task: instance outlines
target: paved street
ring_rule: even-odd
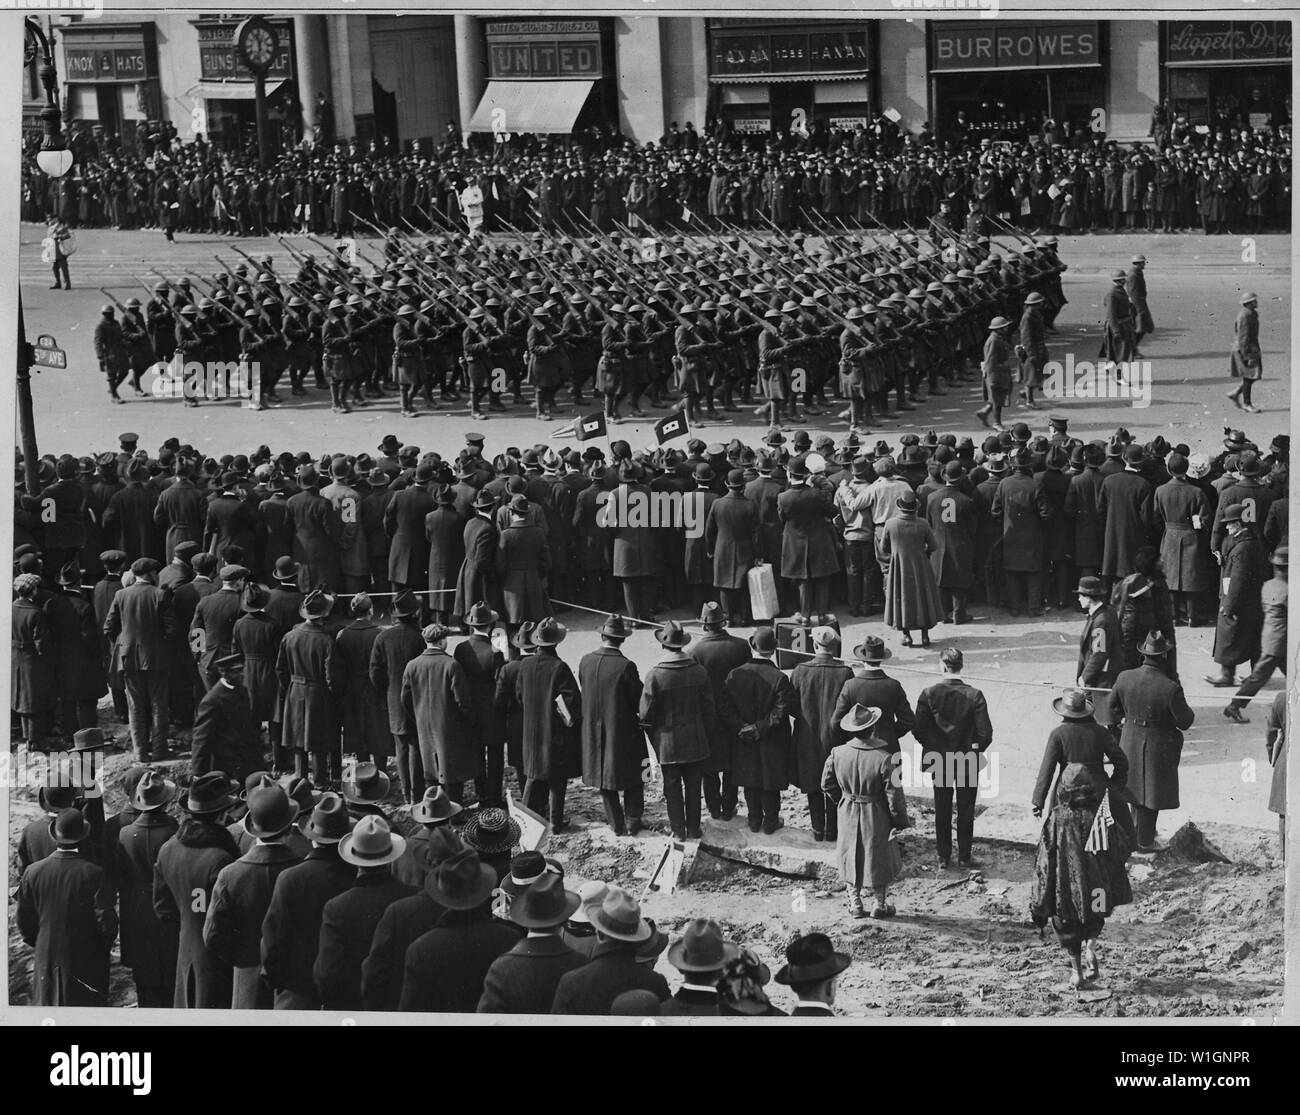
[[[1154,378],[1149,408],[1115,400],[1069,400],[1048,404],[1070,417],[1070,431],[1086,439],[1107,435],[1122,424],[1144,442],[1158,434],[1211,452],[1219,445],[1224,425],[1236,426],[1262,445],[1289,427],[1290,238],[1259,236],[1254,263],[1244,263],[1242,238],[1193,235],[1072,236],[1061,243],[1067,305],[1048,344],[1054,359],[1094,360],[1099,342],[1101,307],[1111,272],[1140,250],[1148,256],[1147,275],[1156,333],[1141,344]],[[48,269],[40,261],[41,227],[24,225],[20,261],[28,336],[51,332],[70,355],[67,372],[44,371],[32,381],[40,451],[83,453],[115,447],[118,431],[135,430],[150,450],[172,435],[215,455],[256,447],[371,452],[386,432],[426,448],[455,453],[468,426],[466,407],[408,421],[398,418],[395,399],[344,417],[331,415],[325,392],[314,392],[308,402],[253,414],[232,401],[187,411],[179,401],[145,399],[111,406],[90,343],[102,296],[96,288],[109,286],[120,300],[142,292],[134,276],[152,283],[151,268],[172,276],[216,270],[214,254],[238,263],[232,245],[252,254],[271,250],[282,273],[290,269],[286,251],[274,241],[183,236],[168,246],[160,232],[81,231],[71,264],[73,291],[50,291]],[[1047,733],[1056,722],[1049,705],[1058,688],[1073,683],[1079,624],[1073,613],[1029,623],[980,616],[960,630],[939,627],[934,651],[898,649],[890,663],[913,699],[938,670],[937,648],[952,642],[967,654],[969,680],[986,690],[995,731],[1000,786],[994,805],[1021,806],[1027,801]],[[1219,713],[1227,697],[1199,680],[1211,667],[1212,629],[1178,630],[1180,670],[1198,717],[1182,756],[1182,810],[1161,814],[1160,835],[1166,839],[1183,820],[1233,823],[1275,830],[1275,818],[1265,810],[1269,774],[1263,746],[1263,719],[1277,679],[1251,707],[1249,727],[1230,725]],[[1244,414],[1227,403],[1227,356],[1241,291],[1258,292],[1265,377],[1254,398],[1262,413]],[[870,435],[896,444],[900,432],[932,429],[976,435],[977,388],[965,386]],[[544,439],[556,427],[539,424],[519,410],[474,427],[488,436],[487,453]],[[759,441],[763,427],[747,412],[703,432],[707,439]],[[561,617],[577,629],[561,651],[572,662],[595,645],[592,615],[571,611]],[[617,432],[634,446],[653,444],[652,418],[625,423]],[[627,649],[644,669],[654,660],[657,644],[641,635]],[[845,649],[879,624],[845,625]],[[1046,428],[1047,407],[1027,419],[1036,432]],[[841,421],[807,429],[842,435],[847,426]],[[1258,781],[1249,781],[1251,771],[1245,760],[1258,763]],[[1010,409],[1009,422],[1026,414]]]

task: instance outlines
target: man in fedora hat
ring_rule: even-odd
[[[156,914],[165,925],[179,924],[179,943],[176,964],[174,1007],[180,1008],[227,1007],[231,1006],[232,972],[230,964],[215,957],[204,944],[203,931],[213,888],[220,870],[240,857],[236,843],[222,822],[226,813],[237,801],[227,774],[214,770],[193,779],[183,808],[187,814],[176,834],[165,843],[158,855],[155,867],[154,901]]]
[[[1101,691],[1112,687],[1123,666],[1122,631],[1118,615],[1107,601],[1101,577],[1085,576],[1079,580],[1076,592],[1079,605],[1087,614],[1080,637],[1078,660],[1076,670],[1076,683],[1080,688]],[[1105,726],[1111,725],[1108,700],[1103,699],[1096,713],[1096,722]]]
[[[566,1015],[609,1015],[612,1002],[622,993],[634,990],[645,990],[654,994],[661,1003],[669,998],[670,992],[666,980],[650,966],[637,963],[637,949],[654,936],[654,931],[641,913],[640,905],[634,897],[618,887],[609,887],[599,903],[587,907],[587,915],[596,931],[597,943],[587,964],[565,974],[558,983],[550,1013]]]
[[[96,702],[107,690],[101,643],[102,636],[96,624],[93,606],[82,593],[80,564],[75,560],[64,564],[58,575],[59,592],[46,603],[44,611],[54,643],[59,717],[63,733],[96,727],[97,722]]]
[[[340,695],[342,710],[341,724],[343,752],[355,755],[358,760],[373,760],[382,767],[395,752],[383,695],[370,683],[369,670],[373,647],[381,630],[374,620],[374,606],[369,593],[361,592],[353,596],[348,606],[352,621],[336,634],[337,665],[346,681]]]
[[[954,798],[956,803],[958,863],[963,870],[977,866],[972,858],[973,830],[982,754],[992,742],[993,731],[984,694],[959,677],[965,663],[961,650],[949,645],[939,653],[944,675],[918,697],[913,735],[925,751],[923,763],[933,776],[937,856],[940,867],[947,869],[952,852],[952,818]]]
[[[339,841],[339,857],[357,870],[350,888],[327,901],[323,907],[318,949],[312,974],[323,1009],[363,1010],[362,967],[372,945],[374,933],[387,907],[415,893],[415,889],[394,878],[390,866],[404,854],[405,842],[381,816],[369,815],[359,818],[351,832]]]
[[[704,539],[706,551],[712,562],[712,583],[717,586],[720,599],[733,625],[749,625],[751,610],[748,589],[748,571],[756,563],[756,550],[759,531],[759,511],[757,505],[745,496],[746,476],[744,470],[737,468],[728,472],[726,479],[726,493],[711,505],[704,526]]]
[[[155,586],[158,563],[151,558],[140,558],[132,566],[135,582],[113,595],[102,630],[112,645],[110,673],[120,673],[125,683],[130,730],[136,761],[142,763],[165,756],[167,751],[169,646],[176,627],[171,595]]]
[[[1252,671],[1223,712],[1224,716],[1238,723],[1249,723],[1241,711],[1277,670],[1285,677],[1286,670],[1286,652],[1289,546],[1284,542],[1277,547],[1272,556],[1273,575],[1263,586],[1261,592],[1261,609],[1263,614],[1259,657],[1254,661]]]
[[[380,765],[370,761],[351,764],[339,791],[347,805],[350,816],[356,821],[369,815],[388,820],[384,805],[391,788],[391,781]]]
[[[831,750],[825,760],[820,787],[836,804],[837,820],[837,850],[840,875],[850,890],[850,912],[856,919],[867,916],[862,903],[861,891],[868,887],[874,892],[873,918],[891,917],[895,908],[887,902],[887,888],[902,871],[901,855],[893,839],[894,832],[910,827],[903,788],[895,774],[901,762],[899,754],[890,752],[885,741],[869,731],[880,720],[880,710],[855,704],[838,724],[849,740]]]
[[[283,739],[293,742],[295,774],[306,775],[310,755],[312,782],[319,787],[337,786],[341,776],[341,751],[335,697],[345,682],[339,671],[335,639],[324,623],[333,609],[334,598],[322,589],[314,589],[304,599],[299,611],[304,621],[288,632],[281,641],[276,663],[276,672],[280,687]]]
[[[1141,445],[1131,444],[1123,451],[1124,468],[1105,477],[1099,492],[1097,510],[1104,524],[1104,547],[1101,574],[1108,589],[1134,571],[1133,561],[1138,549],[1147,544],[1154,529],[1153,488],[1140,470],[1147,455]]]
[[[797,695],[799,711],[794,724],[794,767],[792,773],[795,784],[806,794],[812,831],[816,841],[836,839],[836,818],[834,812],[827,810],[822,776],[826,758],[837,741],[833,711],[845,684],[853,678],[853,669],[839,659],[841,643],[839,633],[832,627],[815,627],[811,632],[814,656],[798,663],[790,675],[790,681]]]
[[[1219,674],[1206,676],[1205,680],[1214,687],[1234,687],[1236,667],[1244,662],[1254,663],[1259,659],[1264,618],[1262,591],[1269,572],[1269,563],[1255,523],[1247,522],[1243,505],[1237,504],[1221,512],[1228,533],[1222,545],[1220,576],[1221,591],[1213,649],[1213,659],[1219,666]]]
[[[912,732],[914,723],[914,710],[900,682],[886,674],[883,663],[893,655],[879,637],[868,635],[854,649],[853,677],[844,682],[830,717],[831,731],[836,734],[836,742],[843,742],[844,738],[838,728],[839,723],[855,704],[879,709],[881,715],[873,730],[873,734],[885,740],[891,753],[899,751],[901,739]]]
[[[260,730],[253,718],[249,696],[244,686],[245,669],[243,656],[230,654],[213,662],[219,678],[199,703],[195,713],[191,750],[191,771],[196,776],[220,769],[241,783],[251,772],[263,768],[263,759]]]
[[[495,871],[481,861],[477,853],[467,849],[445,859],[425,881],[429,895],[447,911],[434,927],[413,942],[407,949],[398,1009],[405,1011],[471,1013],[476,1010],[487,972],[495,960],[519,941],[518,931],[490,915],[490,900],[498,879]]]
[[[800,604],[794,620],[824,623],[828,622],[831,579],[839,570],[831,520],[835,514],[833,499],[808,484],[809,472],[803,461],[795,459],[788,471],[790,487],[777,498],[778,517],[783,524],[781,559],[781,575],[797,586]]]
[[[712,919],[696,918],[687,925],[681,939],[669,947],[667,959],[683,976],[685,982],[672,997],[662,1004],[660,1011],[663,1015],[686,1016],[714,1016],[719,1014],[718,982],[727,963],[739,955],[739,946],[725,940],[721,927]]]
[[[34,950],[30,1002],[36,1006],[108,1006],[110,951],[119,927],[113,892],[107,873],[78,850],[90,835],[89,824],[78,809],[65,809],[50,823],[55,852],[27,869],[19,882],[16,921],[23,941]]]
[[[231,638],[232,653],[243,658],[244,672],[243,683],[258,736],[258,750],[261,754],[262,725],[273,726],[279,715],[279,694],[275,668],[279,645],[285,633],[267,611],[270,594],[261,584],[252,583],[245,588],[241,603],[242,616],[235,622]],[[278,774],[285,773],[285,768],[275,763],[275,758],[281,758],[278,733],[271,731],[273,763]]]
[[[434,622],[423,629],[424,651],[406,665],[402,679],[402,703],[408,720],[415,728],[425,779],[440,784],[454,802],[462,801],[465,781],[482,773],[483,753],[472,733],[474,728],[472,695],[463,667],[445,650],[449,629]]]
[[[469,688],[471,708],[471,734],[481,757],[478,761],[482,772],[476,779],[476,795],[482,805],[504,805],[504,728],[495,702],[496,680],[506,657],[493,645],[492,632],[500,617],[485,601],[479,600],[464,613],[463,619],[471,634],[456,646],[452,656],[460,666]]]
[[[421,800],[413,805],[410,811],[410,819],[422,827],[407,836],[407,847],[404,856],[394,865],[393,872],[395,877],[417,888],[422,886],[428,867],[427,847],[433,834],[451,827],[458,817],[463,819],[463,807],[452,800],[441,786],[427,787]]]
[[[715,716],[708,740],[709,755],[703,766],[702,785],[705,804],[714,819],[729,820],[735,815],[739,792],[732,776],[732,758],[736,742],[734,733],[727,724],[716,716],[716,710],[723,704],[725,679],[733,669],[749,661],[751,652],[746,641],[727,631],[728,617],[717,602],[707,602],[700,612],[701,634],[691,640],[686,653],[703,667],[709,678],[714,702]]]
[[[1161,527],[1160,548],[1160,565],[1167,578],[1174,623],[1195,626],[1199,623],[1198,610],[1203,610],[1202,599],[1214,581],[1209,548],[1205,544],[1205,527],[1211,517],[1209,500],[1203,488],[1189,478],[1189,457],[1179,452],[1171,452],[1165,463],[1171,478],[1155,490],[1153,503],[1156,518]]]
[[[300,861],[284,839],[296,819],[297,809],[283,788],[272,782],[249,793],[245,828],[257,841],[241,858],[223,867],[215,880],[203,933],[204,944],[214,957],[233,966],[233,1007],[240,1009],[272,1009],[272,989],[262,978],[261,931],[278,875]]]
[[[558,646],[567,635],[567,629],[551,617],[537,623],[530,636],[536,652],[522,662],[517,675],[515,694],[522,716],[522,761],[525,778],[524,805],[543,816],[548,811],[553,832],[562,832],[567,824],[564,807],[568,779],[581,774],[581,694],[571,668],[558,656]]]
[[[466,850],[466,845],[451,825],[443,825],[431,830],[427,842],[422,844],[421,881],[415,892],[390,904],[384,911],[374,932],[369,952],[362,965],[362,996],[365,1010],[397,1010],[401,995],[406,953],[410,945],[438,924],[447,910],[432,895],[429,884],[441,863]]]
[[[513,633],[523,621],[538,622],[552,614],[552,607],[547,592],[547,578],[552,562],[546,529],[544,525],[530,519],[529,500],[520,493],[514,496],[508,505],[509,521],[499,533],[496,556],[496,570],[500,584],[508,633]]]
[[[179,933],[177,925],[161,922],[154,907],[155,864],[162,847],[177,832],[178,824],[166,813],[166,806],[176,797],[176,786],[154,770],[145,769],[131,797],[135,820],[118,831],[113,876],[118,888],[122,963],[131,968],[139,1007],[172,1007]]]
[[[1156,851],[1156,826],[1159,810],[1179,808],[1178,768],[1183,744],[1183,733],[1196,719],[1186,701],[1181,685],[1167,674],[1164,661],[1171,647],[1164,635],[1153,630],[1139,649],[1143,664],[1119,674],[1109,695],[1109,709],[1112,722],[1120,725],[1120,744],[1129,762],[1127,796],[1132,805],[1134,827],[1139,851]]]
[[[192,618],[189,631],[190,644],[197,658],[200,675],[208,688],[216,683],[219,675],[215,665],[216,660],[233,654],[233,631],[236,623],[243,613],[242,608],[244,587],[251,575],[246,566],[230,564],[222,567],[219,574],[220,588],[199,600]]]
[[[412,804],[425,788],[425,776],[415,723],[410,719],[402,700],[402,685],[407,665],[421,654],[425,646],[420,627],[420,603],[409,590],[401,589],[393,598],[393,624],[380,631],[373,644],[368,669],[371,684],[386,700],[388,726],[393,736],[399,782],[405,804]]]
[[[743,787],[750,831],[772,834],[785,825],[780,815],[780,794],[788,787],[794,766],[791,720],[799,715],[799,697],[787,676],[775,665],[776,637],[772,627],[761,627],[749,638],[752,660],[733,669],[724,683],[725,700],[719,714],[737,735],[732,766],[734,779]]]
[[[633,627],[620,615],[608,615],[600,630],[601,647],[580,659],[578,676],[582,697],[582,775],[584,784],[599,789],[608,824],[617,836],[641,832],[644,807],[643,773],[647,760],[644,732],[638,719],[643,686],[636,665],[622,653],[622,643],[633,634]]]
[[[511,900],[510,921],[526,931],[526,937],[492,962],[485,975],[477,1009],[478,1013],[523,1014],[549,1014],[558,983],[564,974],[587,963],[587,958],[565,945],[561,932],[565,923],[578,909],[581,896],[565,889],[562,874],[545,871]]]
[[[791,1013],[792,1017],[833,1017],[837,977],[853,963],[847,954],[836,952],[829,938],[819,931],[796,938],[786,949],[786,962],[774,977],[775,981],[789,987],[797,998],[797,1005]]]
[[[640,697],[638,718],[663,771],[665,803],[673,836],[678,840],[700,838],[701,789],[705,765],[711,754],[710,738],[716,726],[716,708],[712,682],[703,666],[685,652],[692,637],[674,620],[654,632],[665,653],[648,671]]]
[[[321,1004],[313,977],[313,966],[318,950],[320,929],[326,902],[350,888],[355,874],[353,867],[338,856],[338,844],[355,826],[340,795],[325,792],[298,824],[301,835],[310,841],[311,849],[302,861],[287,867],[276,879],[262,927],[261,950],[263,976],[272,993],[274,1009],[319,1009]]]
[[[457,575],[453,614],[466,617],[476,602],[483,602],[487,606],[500,600],[500,589],[496,566],[499,532],[492,516],[499,504],[491,491],[475,490],[462,533],[464,558]]]

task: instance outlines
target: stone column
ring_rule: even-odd
[[[324,92],[328,100],[330,96],[329,67],[326,41],[327,27],[324,15],[294,15],[294,28],[296,59],[297,94],[303,110],[303,135],[309,139],[317,122],[316,102],[318,94]]]
[[[487,71],[483,33],[478,18],[468,15],[455,15],[454,20],[454,33],[460,125],[463,130],[467,130],[484,91]]]

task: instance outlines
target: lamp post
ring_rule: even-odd
[[[25,46],[25,61],[34,62],[38,43],[43,58],[39,74],[46,97],[46,105],[41,114],[44,136],[36,158],[39,169],[50,177],[58,178],[70,169],[73,159],[72,153],[67,150],[61,127],[62,114],[57,101],[55,64],[50,42],[36,17],[29,16],[24,19],[25,35],[36,41]],[[25,482],[29,495],[39,492],[39,468],[30,375],[33,354],[26,338],[24,313],[20,283],[18,296],[17,355],[17,403],[22,451],[24,456]]]

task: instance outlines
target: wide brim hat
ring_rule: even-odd
[[[357,832],[354,825],[354,829],[338,841],[338,853],[341,860],[354,866],[375,867],[390,864],[401,858],[405,852],[407,843],[403,835],[389,831],[390,847],[378,856],[360,855],[355,850]]]
[[[426,789],[424,797],[410,809],[410,818],[422,824],[431,824],[447,821],[463,812],[463,807],[451,799],[442,787]]]
[[[298,823],[299,832],[307,839],[322,844],[337,844],[352,831],[355,821],[343,806],[342,800],[337,794],[325,793],[315,804],[312,811],[302,816]],[[316,826],[316,821],[327,815],[338,820],[338,830],[326,831]],[[339,808],[331,812],[325,798],[332,798]],[[326,813],[321,812],[322,803],[326,803]]]
[[[471,855],[478,859],[477,851],[468,848],[465,853],[459,853],[440,864],[438,869],[429,873],[425,879],[425,892],[444,908],[452,910],[471,910],[483,904],[491,895],[497,884],[497,873],[492,867],[479,861],[477,869],[477,876],[471,888],[463,893],[453,894],[443,886],[442,876],[454,869],[457,860],[466,855]]]
[[[345,781],[342,785],[341,793],[345,801],[354,804],[376,804],[386,799],[391,787],[391,779],[385,772],[376,770],[373,776],[368,776],[364,788],[358,781]]]
[[[177,785],[152,770],[146,770],[137,784],[131,799],[132,807],[138,811],[150,811],[166,807],[177,795]]]
[[[227,779],[227,787],[224,793],[219,797],[214,797],[210,800],[196,805],[193,795],[193,790],[198,781],[191,785],[189,794],[181,806],[186,812],[192,815],[203,816],[219,813],[229,809],[238,804],[239,799],[233,785]]]
[[[557,887],[562,890],[563,900],[555,905],[549,913],[536,912],[530,908],[536,904],[533,900],[533,891],[540,879],[518,895],[510,904],[510,922],[526,929],[539,929],[552,928],[565,924],[581,905],[581,897],[575,892],[564,889],[561,876],[554,876],[545,883],[547,889]]]
[[[480,601],[474,604],[464,616],[465,625],[471,627],[489,627],[497,623],[500,618],[499,614],[484,602]]]
[[[668,649],[680,649],[689,644],[692,638],[691,634],[674,621],[671,621],[663,627],[658,629],[654,633],[655,639]]]
[[[616,888],[610,888],[601,904],[587,906],[586,910],[589,921],[598,932],[611,939],[638,944],[651,939],[654,935],[654,931],[639,910],[637,905],[637,921],[634,928],[629,921],[614,921],[606,912],[605,908],[616,895]]]
[[[501,808],[490,808],[479,810],[467,820],[461,831],[461,836],[466,845],[483,854],[498,854],[510,852],[517,844],[522,832],[520,825]]]
[[[1162,656],[1167,655],[1171,649],[1170,644],[1163,634],[1157,631],[1148,632],[1147,637],[1138,649],[1139,655]]]
[[[785,985],[811,983],[831,978],[841,973],[849,967],[852,961],[849,955],[837,952],[831,949],[808,963],[801,964],[788,961],[774,976],[775,982]]]
[[[719,971],[740,953],[739,946],[724,939],[719,926],[704,919],[698,919],[688,926],[682,938],[668,948],[667,959],[672,966],[685,973]],[[698,954],[695,946],[717,949],[716,954],[705,957]]]
[[[614,614],[607,617],[599,631],[599,635],[603,637],[623,640],[631,637],[635,630],[629,622],[620,614]]]
[[[1080,691],[1073,691],[1054,699],[1052,703],[1053,711],[1064,718],[1069,719],[1084,719],[1093,715],[1095,706],[1093,700],[1087,693]]]
[[[892,657],[892,651],[881,642],[878,650],[873,649],[871,656],[866,653],[867,647],[867,639],[853,649],[853,656],[863,662],[877,662],[886,660]]]
[[[99,728],[94,727],[80,730],[74,733],[72,750],[76,752],[94,751],[106,748],[110,741]]]
[[[562,642],[567,635],[567,627],[550,618],[541,621],[534,627],[530,637],[534,646],[554,646]]]
[[[839,727],[848,732],[857,734],[870,728],[880,720],[882,713],[881,708],[864,706],[856,703],[839,721]]]

